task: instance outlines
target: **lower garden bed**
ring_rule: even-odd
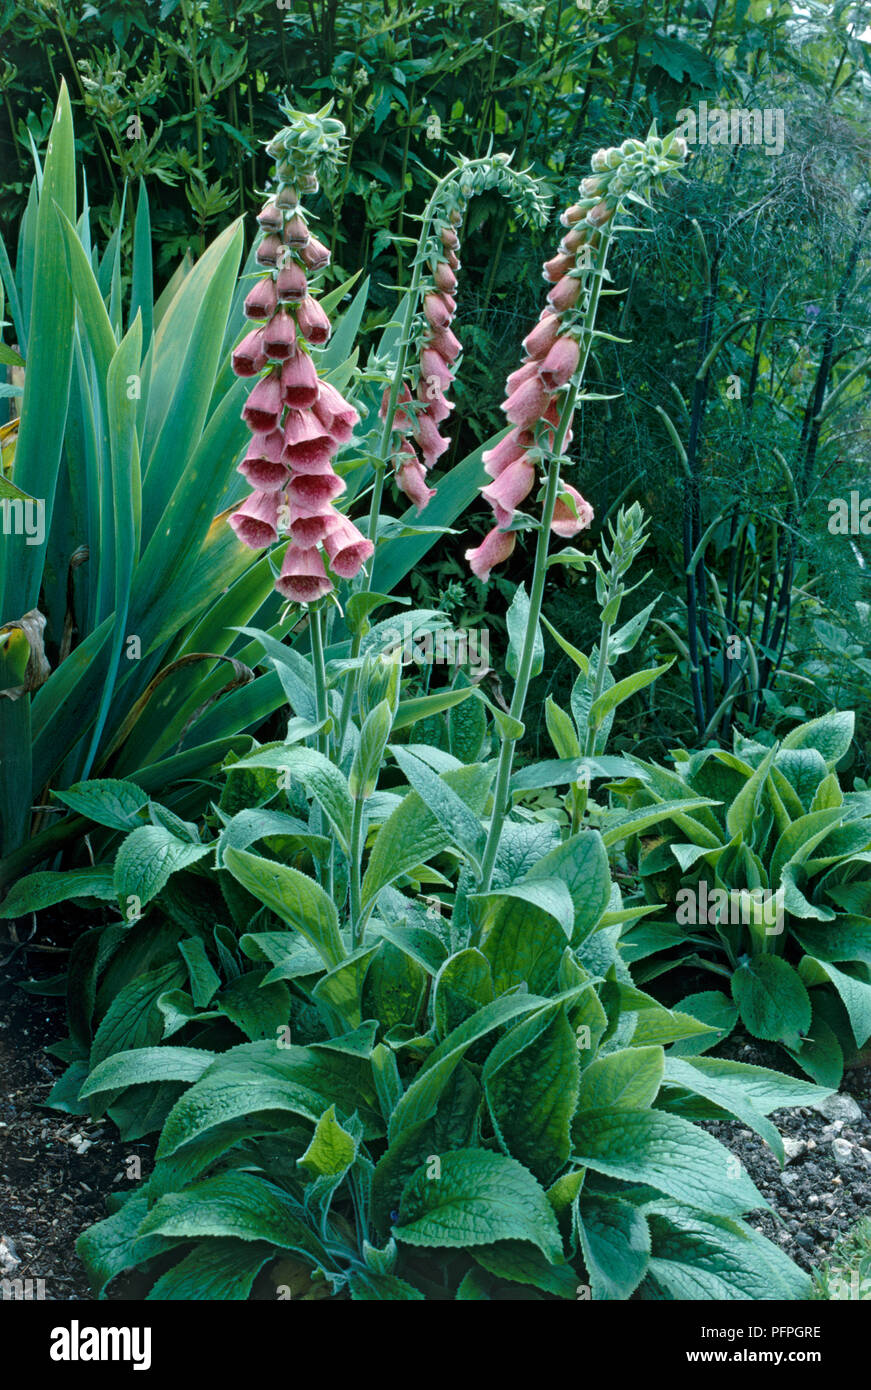
[[[43,1050],[65,1034],[64,1008],[60,998],[24,994],[15,983],[24,974],[20,956],[0,979],[0,1258],[2,1278],[38,1281],[31,1291],[53,1301],[88,1300],[92,1296],[74,1244],[80,1232],[104,1216],[106,1195],[126,1186],[128,1159],[139,1156],[143,1177],[150,1171],[152,1146],[143,1141],[121,1143],[110,1121],[96,1123],[43,1108],[45,1100],[63,1067]],[[826,1114],[806,1107],[776,1112],[772,1118],[783,1135],[789,1160],[784,1170],[760,1138],[736,1122],[709,1123],[704,1126],[737,1155],[772,1208],[772,1213],[752,1213],[749,1222],[809,1271],[824,1265],[843,1236],[871,1209],[871,1068],[848,1070],[840,1092],[822,1104]],[[721,1051],[738,1061],[784,1069],[782,1053],[736,1034]],[[125,1295],[123,1280],[116,1280],[109,1298]]]

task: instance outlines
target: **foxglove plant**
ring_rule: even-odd
[[[567,229],[556,256],[543,265],[544,279],[551,284],[545,309],[524,343],[526,355],[520,368],[509,377],[503,409],[512,429],[484,458],[485,469],[494,480],[481,491],[493,509],[496,524],[479,546],[465,553],[473,572],[486,582],[493,567],[510,557],[516,540],[512,526],[516,509],[535,486],[537,464],[547,465],[525,633],[508,720],[504,722],[492,816],[481,866],[482,891],[489,891],[508,803],[512,763],[531,677],[549,554],[550,533],[570,537],[591,524],[592,510],[577,489],[560,479],[574,411],[578,401],[598,399],[594,393],[582,393],[584,374],[594,338],[603,335],[595,327],[598,304],[607,277],[606,263],[617,216],[626,200],[647,207],[643,194],[649,186],[660,187],[662,176],[678,171],[686,154],[686,143],[674,134],[660,139],[653,129],[645,141],[628,139],[618,147],[596,151],[591,160],[592,172],[579,186],[579,200],[561,213],[561,224]],[[593,699],[601,695],[607,666],[599,663]]]
[[[329,116],[330,105],[313,117],[287,109],[290,122],[266,147],[277,160],[278,186],[257,217],[263,234],[255,256],[264,273],[245,298],[245,316],[257,323],[236,348],[231,363],[237,376],[258,377],[242,413],[253,437],[239,469],[254,490],[228,520],[241,541],[256,550],[276,543],[283,532],[289,537],[276,587],[289,602],[313,604],[334,589],[334,577],[353,579],[373,552],[373,546],[334,505],[346,488],[332,462],[360,419],[355,408],[319,375],[310,350],[326,345],[332,331],[328,316],[312,293],[308,279],[329,265],[330,252],[311,232],[301,197],[319,190],[318,169],[336,159],[345,130],[341,122]]]

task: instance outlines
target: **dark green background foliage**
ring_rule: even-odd
[[[159,3],[0,3],[0,227],[12,260],[36,151],[43,154],[59,82],[66,77],[73,99],[79,159],[102,242],[121,222],[128,263],[136,205],[124,186],[144,176],[151,201],[158,284],[238,214],[254,211],[269,165],[262,144],[277,124],[280,95],[312,108],[332,97],[349,134],[346,164],[315,205],[333,252],[335,284],[361,268],[372,275],[363,345],[388,321],[407,271],[405,245],[431,186],[427,170],[445,171],[451,154],[513,149],[549,185],[555,211],[570,200],[595,148],[647,130],[652,118],[670,129],[680,108],[700,103],[782,111],[786,143],[777,156],[755,146],[696,146],[683,184],[672,184],[652,234],[623,237],[611,270],[626,296],[609,300],[599,326],[631,342],[603,342],[593,369],[604,391],[625,393],[575,419],[576,483],[597,509],[593,535],[623,500],[639,499],[651,519],[650,578],[634,600],[639,607],[666,589],[637,664],[679,654],[677,665],[646,699],[642,737],[636,705],[615,743],[657,757],[675,741],[730,744],[733,728],[770,737],[801,717],[855,705],[858,748],[868,762],[865,537],[830,533],[829,502],[862,488],[867,450],[868,277],[869,45],[858,38],[868,24],[859,5],[771,6],[761,0],[644,0],[643,4],[383,3],[163,0]],[[495,193],[475,200],[465,229],[457,330],[464,347],[447,467],[499,427],[503,379],[544,299],[537,266],[559,239],[556,224],[531,235]],[[499,640],[504,602],[530,566],[530,543],[522,533],[513,559],[487,591],[467,574],[460,540],[447,536],[413,577],[418,603],[445,604],[459,622],[487,623]],[[561,568],[545,612],[574,644],[587,647],[599,620],[584,576]],[[533,689],[537,709],[549,689],[562,698],[572,678],[567,659],[550,667]],[[544,725],[529,719],[529,751],[548,747]],[[683,465],[660,411],[666,410],[688,459]],[[477,535],[486,525],[483,507],[468,520]]]

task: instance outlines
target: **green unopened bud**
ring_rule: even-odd
[[[359,746],[353,760],[349,775],[349,786],[352,796],[357,800],[366,800],[376,789],[384,751],[392,729],[393,715],[389,699],[383,699],[368,715],[361,731]]]
[[[393,714],[398,706],[401,678],[401,647],[393,652],[383,653],[371,653],[366,656],[358,674],[357,688],[358,704],[361,717],[365,720],[378,703],[386,699]],[[397,632],[397,640],[401,640],[401,634]]]

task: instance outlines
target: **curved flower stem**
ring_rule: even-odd
[[[535,557],[527,623],[509,714],[512,720],[522,721],[530,679],[547,571],[552,521],[559,492],[561,458],[570,420],[582,385],[593,341],[596,316],[611,236],[603,233],[595,264],[590,273],[589,294],[579,339],[580,352],[578,369],[566,397],[553,443]],[[503,827],[510,805],[510,780],[517,739],[503,733],[493,801],[493,811],[482,860],[480,892],[489,892]]]

